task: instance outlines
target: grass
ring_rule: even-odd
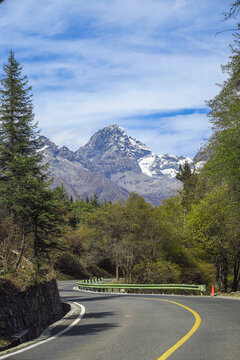
[[[0,337],[0,351],[3,351],[8,349],[12,347],[12,346],[16,346],[17,344],[17,340],[14,338],[12,338],[6,335],[2,334]]]

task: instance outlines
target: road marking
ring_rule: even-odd
[[[195,322],[193,326],[187,334],[182,338],[174,345],[162,355],[156,360],[164,360],[168,358],[174,352],[179,348],[196,332],[199,327],[201,323],[201,318],[197,312],[190,308],[180,303],[174,301],[163,299],[158,299],[142,297],[139,297],[139,299],[145,299],[157,301],[162,301],[171,303],[181,307],[187,310],[193,314],[195,318]],[[129,294],[131,295],[136,297],[136,295],[134,294]],[[130,315],[125,315],[125,317],[129,316]],[[119,295],[121,294],[117,294],[115,295]],[[97,295],[100,296],[100,294]]]
[[[77,305],[81,308],[81,311],[79,315],[71,324],[61,331],[55,335],[45,340],[39,341],[39,342],[28,346],[24,348],[2,356],[0,356],[0,360],[5,359],[9,357],[23,352],[36,347],[40,345],[44,344],[53,340],[54,340],[70,330],[81,320],[84,315],[86,310],[84,306],[83,305],[76,302],[73,303]]]
[[[162,355],[156,360],[164,360],[168,358],[171,355],[179,348],[196,332],[199,327],[201,323],[201,318],[197,312],[190,308],[180,303],[174,301],[163,299],[158,299],[142,297],[139,297],[139,299],[150,299],[156,301],[162,301],[171,303],[181,307],[187,310],[193,314],[195,318],[195,322],[193,326],[187,334],[182,338],[174,345]],[[117,296],[124,295],[132,295],[134,298],[137,295],[133,294],[116,294]],[[81,291],[83,290],[79,290],[77,287],[73,289],[76,290]],[[99,297],[103,294],[98,294]],[[104,293],[106,296],[110,294],[108,294]],[[127,317],[128,315],[124,316]],[[89,291],[92,292],[94,291]]]
[[[161,299],[151,299],[161,301],[172,303],[181,307],[187,310],[193,314],[195,318],[195,323],[189,332],[174,345],[161,356],[156,360],[164,360],[166,359],[181,346],[196,332],[199,327],[201,323],[201,318],[197,312],[190,308],[182,304],[178,303],[174,301],[167,300]]]

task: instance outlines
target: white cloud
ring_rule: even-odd
[[[203,114],[193,114],[189,115],[173,116],[171,117],[161,118],[157,121],[151,122],[150,120],[149,128],[139,129],[131,129],[131,120],[129,124],[129,131],[130,135],[134,136],[144,143],[148,145],[150,144],[153,151],[158,154],[162,154],[171,153],[177,155],[183,155],[193,157],[199,149],[200,147],[210,135],[211,132],[209,126],[207,116]],[[131,134],[134,130],[134,134]]]
[[[222,13],[228,10],[228,4],[214,0],[147,0],[67,0],[38,1],[32,0],[8,0],[1,5],[0,22],[0,62],[5,63],[10,48],[14,49],[18,60],[24,65],[24,71],[33,86],[36,118],[43,133],[49,136],[61,145],[66,144],[76,148],[88,139],[89,135],[103,126],[137,114],[150,113],[178,109],[201,108],[205,107],[205,100],[212,98],[219,90],[214,83],[223,81],[220,64],[225,63],[230,52],[228,46],[231,40],[231,33],[225,33],[215,37],[217,31],[223,30],[231,25],[222,22]],[[149,120],[139,119],[131,120],[131,124],[135,124],[131,135],[140,138],[157,152],[174,152],[186,154],[194,152],[206,130],[206,121],[202,115],[160,119],[158,128],[148,128]],[[195,123],[201,116],[201,122]],[[195,127],[199,132],[191,130]],[[142,132],[137,129],[144,128]]]

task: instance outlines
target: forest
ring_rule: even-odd
[[[100,203],[97,194],[93,194],[90,198],[74,200],[68,196],[63,187],[52,188],[47,166],[42,164],[41,147],[41,137],[34,122],[32,99],[32,90],[26,77],[22,75],[22,68],[11,50],[7,63],[3,67],[0,91],[0,277],[11,281],[21,288],[52,277],[59,279],[99,277],[97,276],[123,278],[126,283],[178,283],[215,284],[219,291],[238,291],[240,283],[240,95],[240,36],[237,32],[232,48],[232,54],[228,63],[221,68],[227,76],[215,98],[207,102],[209,109],[209,120],[213,131],[211,138],[206,141],[196,157],[196,163],[201,164],[195,168],[186,163],[179,168],[177,179],[182,182],[182,190],[175,196],[163,201],[158,207],[153,207],[137,194],[133,192],[125,202],[110,203],[106,202]],[[239,2],[236,2],[228,16],[234,16],[238,10]]]

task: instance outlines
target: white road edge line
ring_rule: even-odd
[[[83,305],[76,302],[73,303],[77,305],[81,308],[81,311],[78,317],[74,320],[72,324],[71,324],[61,331],[55,335],[39,342],[31,345],[22,349],[16,351],[11,353],[0,356],[0,360],[5,359],[9,357],[23,352],[29,350],[38,346],[54,340],[70,330],[81,320],[84,315],[86,310],[84,306]]]

